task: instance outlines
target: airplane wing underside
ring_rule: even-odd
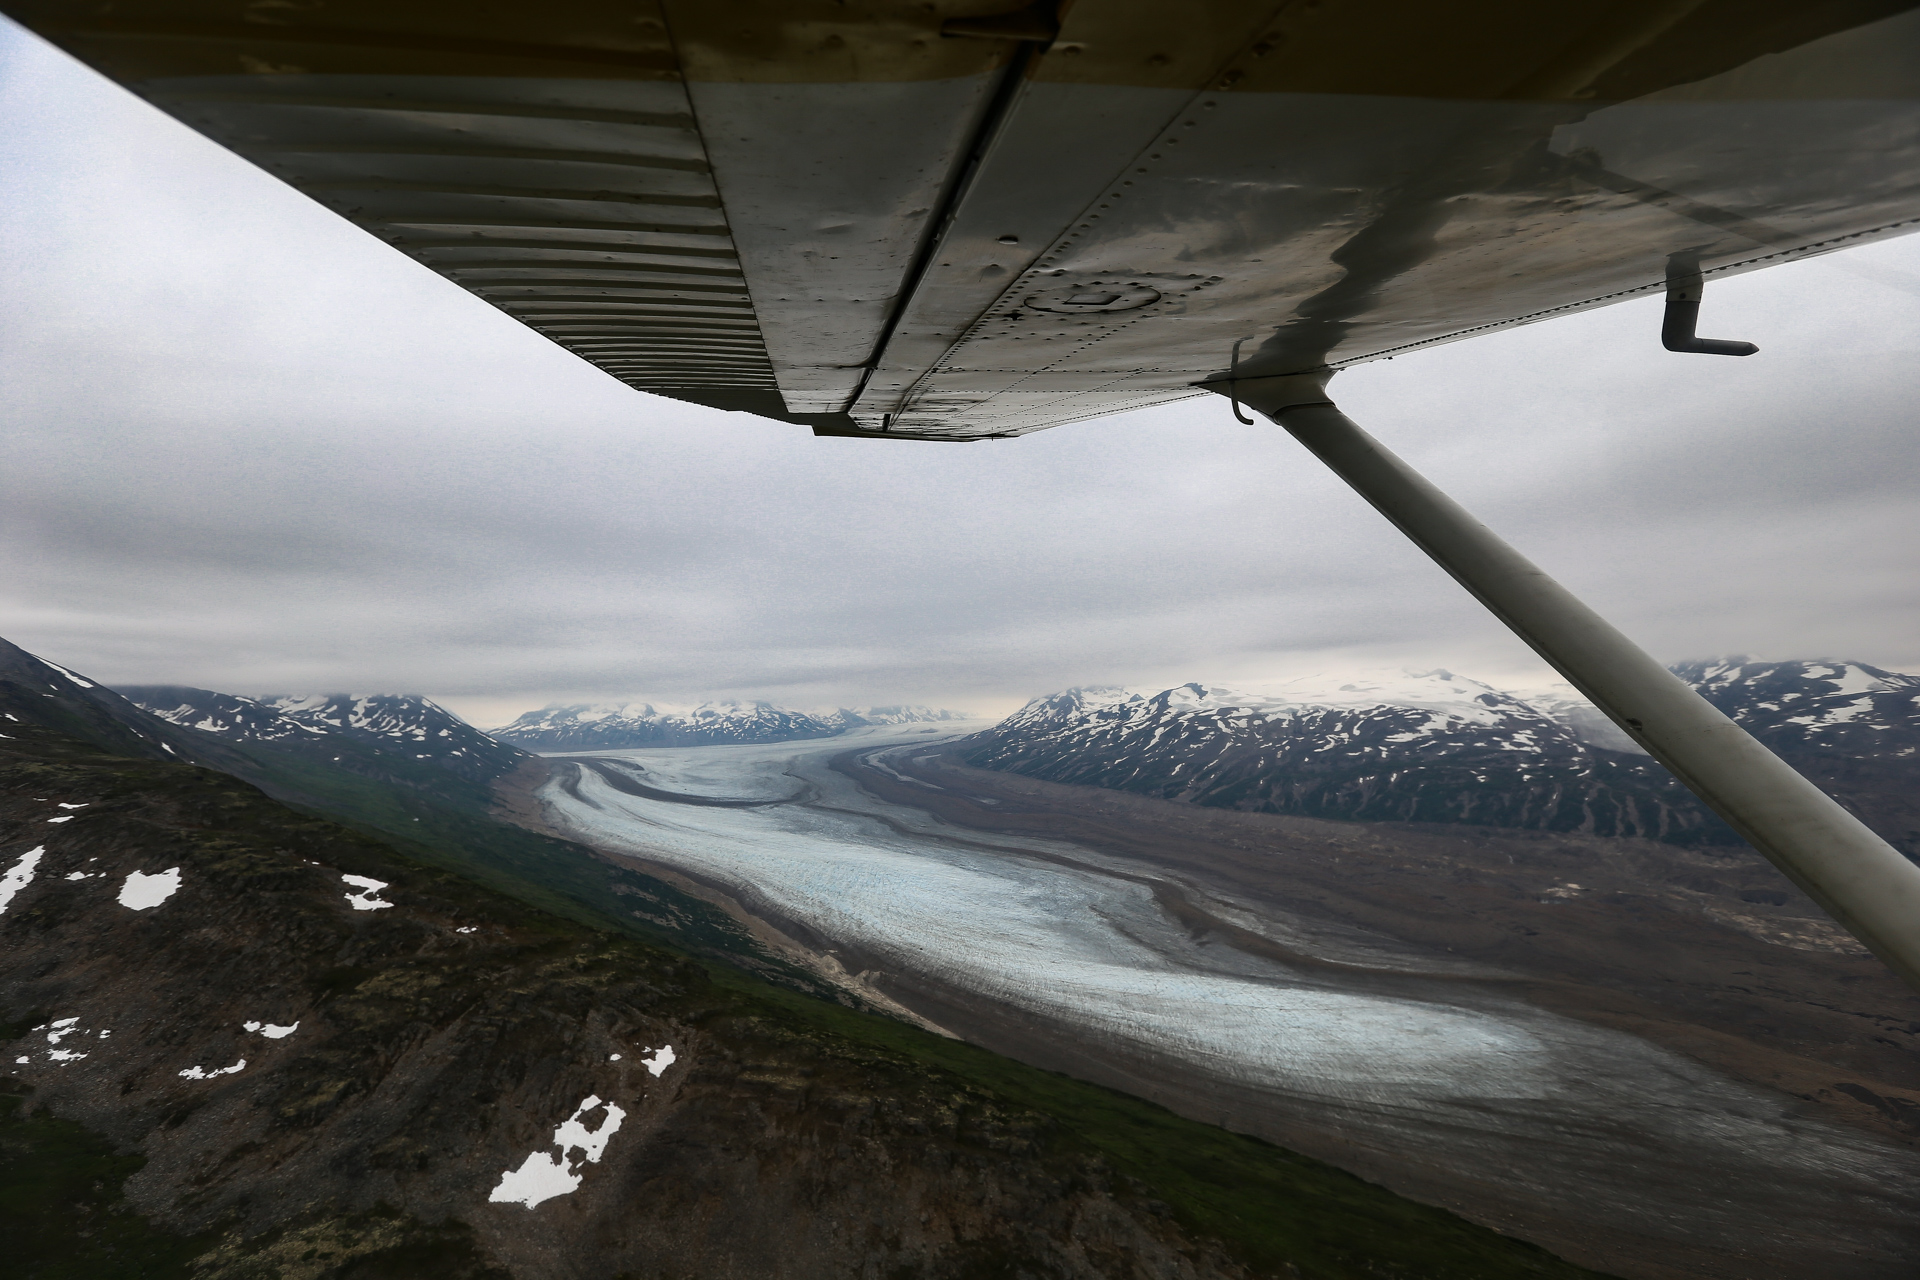
[[[952,440],[1005,436],[1191,396],[1202,380],[1332,369],[1661,290],[1672,259],[1720,276],[1920,228],[1920,17],[1909,0],[1667,0],[1663,3],[1342,0],[1083,0],[1010,11],[1008,0],[560,0],[540,6],[393,0],[0,0],[10,17],[620,380],[645,391],[848,434]]]

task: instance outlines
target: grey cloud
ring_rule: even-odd
[[[1071,683],[1255,678],[1333,664],[1443,665],[1498,682],[1548,678],[1520,644],[1274,427],[1240,427],[1212,400],[967,447],[814,439],[795,428],[636,395],[69,62],[7,29],[0,88],[6,361],[0,634],[113,683],[177,682],[244,692],[313,688],[402,689],[493,712],[576,698],[759,695],[806,703],[915,701],[996,709]],[[1703,331],[1761,343],[1752,360],[1672,356],[1657,348],[1657,302],[1626,305],[1366,366],[1334,382],[1347,410],[1665,658],[1731,651],[1844,654],[1898,669],[1917,667],[1914,374],[1920,314],[1912,295],[1865,278],[1920,269],[1920,242],[1909,239],[1758,273],[1710,288]]]

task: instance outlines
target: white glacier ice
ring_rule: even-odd
[[[1631,1034],[1548,1012],[1497,982],[1459,982],[1460,963],[1266,906],[1222,909],[1236,924],[1331,964],[1294,965],[1193,936],[1139,879],[1144,868],[1065,841],[957,830],[921,810],[880,800],[828,766],[836,754],[933,743],[899,730],[866,729],[818,742],[600,752],[654,791],[756,802],[739,808],[676,801],[623,791],[577,755],[552,757],[553,778],[539,790],[550,820],[583,842],[689,872],[770,918],[796,920],[879,975],[898,974],[1012,1011],[1022,1026],[1057,1026],[1130,1061],[1178,1061],[1182,1072],[1281,1101],[1288,1113],[1325,1126],[1331,1142],[1401,1152],[1449,1168],[1470,1152],[1474,1175],[1530,1196],[1543,1157],[1566,1182],[1607,1188],[1607,1194],[1657,1219],[1672,1188],[1634,1177],[1621,1149],[1647,1150],[1667,1168],[1740,1168],[1764,1183],[1788,1179],[1809,1198],[1877,1197],[1920,1176],[1920,1161],[1859,1134],[1801,1116],[1784,1102]],[[1470,715],[1481,689],[1433,676],[1422,682],[1435,701]],[[1334,690],[1359,700],[1380,697],[1375,689]]]

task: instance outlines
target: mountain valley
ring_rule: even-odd
[[[1588,1274],[1528,1245],[1392,1194],[1331,1167],[1108,1091],[660,947],[661,921],[704,904],[578,846],[539,836],[546,859],[578,863],[602,889],[509,876],[482,850],[456,869],[444,845],[379,840],[287,808],[234,776],[178,757],[255,749],[156,718],[76,674],[8,648],[0,680],[0,1025],[10,1064],[0,1083],[0,1218],[18,1276],[341,1280],[430,1274],[472,1280],[625,1275],[842,1277],[850,1259],[901,1276],[1216,1277],[1572,1277]]]
[[[28,1101],[0,1126],[0,1204],[25,1203],[37,1169],[3,1152],[93,1151],[84,1168],[124,1172],[58,1193],[65,1249],[108,1220],[206,1276],[274,1274],[275,1259],[339,1250],[343,1275],[413,1274],[399,1258],[445,1254],[450,1275],[717,1274],[749,1257],[755,1275],[837,1275],[827,1256],[892,1259],[904,1274],[975,1276],[1016,1257],[1047,1275],[1577,1275],[1515,1236],[1597,1270],[1642,1280],[1746,1277],[1767,1266],[1811,1278],[1894,1280],[1920,1242],[1920,1003],[1745,846],[1716,840],[1646,756],[1608,746],[1576,697],[1508,695],[1446,673],[1250,697],[1195,684],[1153,694],[1085,690],[1040,700],[995,727],[922,708],[875,708],[797,726],[742,703],[738,727],[773,739],[583,748],[540,757],[409,696],[244,698],[164,685],[115,692],[11,647],[0,649],[0,751],[8,776],[0,937],[32,1007],[7,1011]],[[1845,664],[1705,664],[1711,698],[1832,766],[1898,768],[1912,716],[1906,677]],[[988,1129],[942,1128],[924,1100],[947,1088],[979,1090]],[[1635,834],[1542,819],[1582,785]],[[812,1242],[775,1262],[737,1215],[747,1202]],[[1287,795],[1380,805],[1360,817],[1258,807]],[[293,1139],[294,1098],[312,1088],[346,1100]],[[128,930],[129,974],[94,961],[84,939]],[[511,1211],[574,1225],[509,1241],[490,1215]],[[898,1174],[900,1193],[842,1167],[829,1148]],[[610,1206],[622,1196],[672,1220],[617,1227]],[[168,1089],[227,1098],[197,1122]],[[75,1087],[111,1052],[120,1090]],[[926,1132],[949,1135],[935,1157],[895,1146]],[[192,992],[166,973],[239,974]],[[138,1019],[151,1004],[200,1040]],[[1406,1222],[1393,1254],[1371,1224]],[[1033,1213],[955,1207],[1034,1201]],[[564,1141],[535,1161],[542,1125]],[[767,1117],[756,1131],[710,1109]],[[466,1148],[493,1161],[479,1187]],[[276,1219],[262,1197],[307,1207]]]
[[[1624,838],[1439,824],[1357,823],[1234,812],[969,768],[956,759],[960,725],[945,739],[881,729],[814,743],[642,750],[556,758],[516,811],[554,833],[725,904],[828,977],[948,1034],[1313,1155],[1606,1272],[1652,1280],[1780,1274],[1848,1280],[1900,1280],[1920,1240],[1920,1146],[1910,1125],[1920,1105],[1920,1001],[1753,854]]]

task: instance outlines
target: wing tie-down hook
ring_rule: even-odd
[[[1230,359],[1228,383],[1231,408],[1234,418],[1243,425],[1255,425],[1255,420],[1242,415],[1237,395],[1237,379],[1235,374],[1240,349],[1246,338],[1235,341]]]
[[[1672,352],[1742,356],[1754,355],[1759,349],[1755,344],[1742,341],[1700,338],[1695,335],[1704,288],[1704,280],[1696,257],[1689,254],[1674,254],[1668,259],[1666,305],[1661,334],[1663,346]]]

